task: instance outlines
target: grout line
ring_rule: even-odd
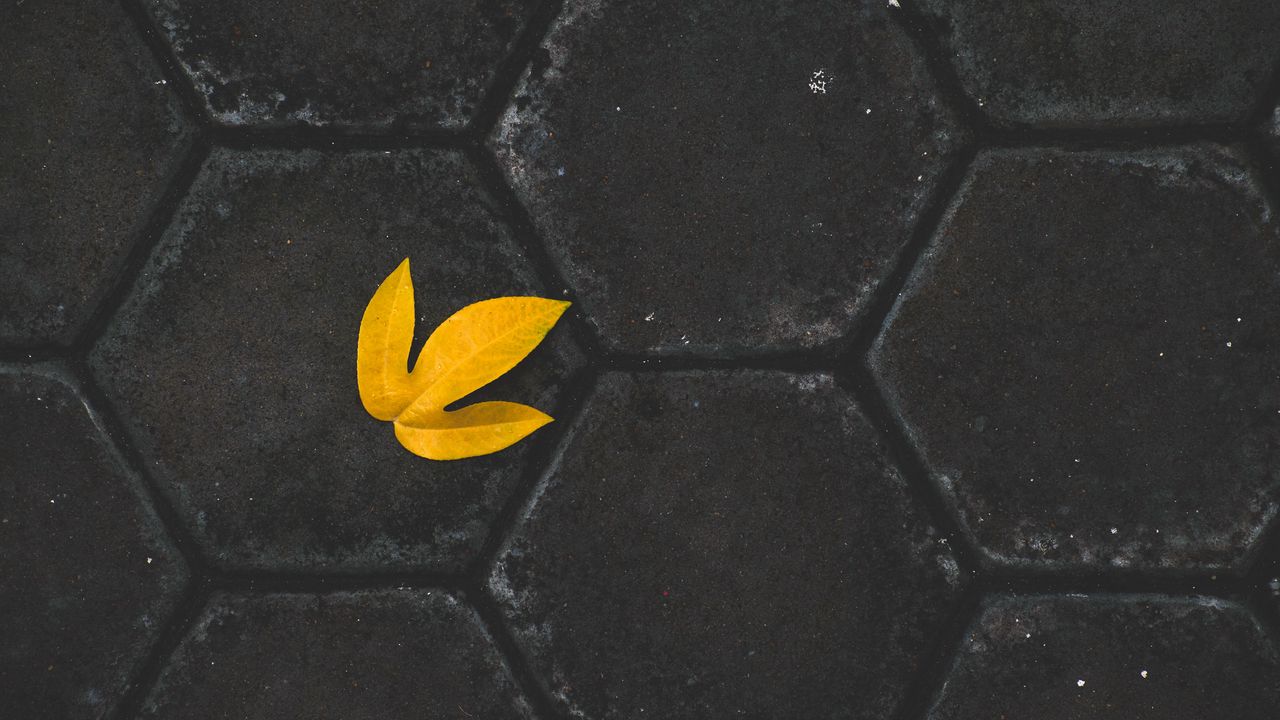
[[[991,124],[989,119],[966,90],[953,65],[948,58],[946,45],[923,11],[915,7],[915,0],[901,0],[898,7],[888,13],[906,34],[924,60],[928,71],[945,103],[955,112],[961,125],[977,136],[987,136],[991,131]]]
[[[110,440],[123,460],[127,470],[140,479],[154,510],[165,530],[193,576],[207,577],[209,566],[198,543],[182,521],[179,513],[148,470],[144,459],[133,443],[131,435],[100,387],[86,361],[81,357],[72,362],[72,373],[80,385],[79,390],[100,420]]]
[[[493,79],[483,95],[476,112],[468,126],[466,132],[479,145],[483,145],[485,140],[497,125],[510,102],[512,94],[541,43],[549,31],[553,22],[560,15],[563,0],[543,0],[531,16],[523,32],[512,45],[511,50],[504,55],[493,75]]]
[[[197,138],[186,150],[169,183],[153,208],[142,230],[137,235],[113,280],[89,319],[70,348],[79,356],[86,356],[104,333],[116,313],[123,305],[133,289],[154,250],[159,244],[164,233],[197,177],[211,149],[203,138]]]
[[[915,720],[925,718],[940,694],[944,683],[949,674],[957,652],[962,645],[966,633],[977,617],[985,595],[979,583],[971,582],[964,589],[938,632],[932,638],[908,684],[905,692],[897,707],[890,717],[894,720]]]
[[[144,4],[145,0],[120,0],[120,5],[125,13],[133,23],[137,34],[148,48],[164,75],[168,85],[176,94],[188,120],[193,120],[197,133],[210,127],[212,123],[203,98],[183,69],[167,39],[163,37],[153,17]]]
[[[478,586],[473,584],[465,593],[467,600],[473,608],[524,696],[538,718],[548,719],[564,717],[552,699],[550,692],[505,625],[501,612],[496,603],[485,590],[482,584]]]
[[[547,292],[556,297],[573,301],[576,312],[566,313],[575,340],[590,361],[595,362],[602,356],[604,346],[588,319],[570,285],[562,275],[540,237],[528,212],[506,179],[496,159],[485,146],[478,144],[468,147],[466,153],[481,182],[502,213],[503,217]]]
[[[526,470],[517,488],[513,491],[490,526],[481,550],[468,568],[467,574],[475,584],[484,587],[502,546],[519,525],[521,512],[529,503],[546,474],[550,472],[563,447],[568,441],[571,430],[586,411],[588,401],[594,393],[600,374],[590,366],[583,368],[568,382],[555,410],[555,432],[539,438],[526,459]]]
[[[922,456],[910,441],[905,429],[901,427],[867,361],[870,350],[881,332],[895,303],[932,239],[965,178],[978,149],[971,145],[960,150],[940,177],[938,186],[928,204],[922,211],[910,239],[899,254],[891,270],[873,294],[844,356],[839,363],[841,385],[852,394],[872,424],[883,436],[891,458],[902,473],[912,493],[928,512],[934,524],[946,538],[961,567],[972,572],[984,567],[983,557],[952,498],[936,485]]]
[[[135,674],[131,683],[110,716],[114,720],[126,720],[141,716],[145,701],[179,646],[194,626],[210,598],[212,589],[204,578],[194,575],[189,580],[183,594],[145,660]]]

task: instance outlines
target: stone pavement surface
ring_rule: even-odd
[[[25,1],[0,13],[0,718],[755,718],[1160,720],[1280,717],[1280,196],[1280,6],[1270,0],[1132,2],[1114,6],[1070,0],[823,0],[786,4],[716,0],[460,0],[451,3],[205,2],[195,0]],[[529,294],[574,300],[570,313],[528,360],[475,397],[532,403],[558,421],[501,454],[445,464],[411,456],[359,404],[354,371],[358,319],[378,283],[406,256],[416,284],[417,343],[456,308],[491,296]]]

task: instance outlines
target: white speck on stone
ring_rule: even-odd
[[[872,111],[871,108],[867,108],[865,112],[865,114],[870,115]]]
[[[1226,344],[1227,349],[1232,347],[1232,343],[1233,342],[1229,341]]]
[[[615,109],[618,112],[622,111],[621,110],[620,106],[616,106]]]
[[[1086,685],[1086,681],[1083,679],[1078,679],[1076,683],[1078,687],[1083,687]]]
[[[1110,529],[1110,533],[1114,535],[1119,533],[1118,532],[1118,528],[1117,527],[1113,527]]]
[[[918,175],[917,180],[919,182],[923,180],[923,175]]]
[[[157,85],[163,85],[167,84],[167,80],[163,79],[156,81],[152,84]]]
[[[1148,671],[1144,669],[1139,673],[1142,678],[1145,679],[1148,677]]]
[[[1026,633],[1025,636],[1028,640],[1029,639],[1032,637],[1032,634],[1030,633]]]
[[[153,558],[151,557],[147,557],[146,559],[146,563],[148,564],[152,564],[153,562]]]
[[[899,0],[888,0],[888,3],[889,7],[899,8],[900,6]]]
[[[832,78],[826,74],[825,68],[820,68],[814,71],[808,83],[809,88],[813,94],[826,94],[828,83]]]
[[[643,319],[647,322],[648,322],[653,320],[655,316],[655,312],[651,312]]]

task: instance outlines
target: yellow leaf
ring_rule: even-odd
[[[427,340],[414,367],[414,374],[425,378],[426,388],[399,416],[408,425],[420,426],[426,417],[500,377],[526,357],[542,340],[569,306],[569,302],[533,297],[502,297],[472,304],[459,310],[438,327]]]
[[[571,303],[535,297],[502,297],[476,303],[458,310],[430,335],[410,372],[407,365],[414,329],[414,300],[408,258],[383,281],[368,304],[361,321],[357,351],[357,376],[360,398],[366,410],[378,420],[394,421],[397,439],[413,453],[432,459],[457,459],[496,452],[516,442],[553,419],[532,407],[506,402],[485,402],[446,413],[443,408],[498,378],[523,360],[543,339]]]
[[[396,437],[405,448],[418,455],[432,460],[452,460],[494,453],[512,445],[554,419],[534,408],[516,403],[494,401],[474,404],[452,412],[439,412],[421,419],[421,425],[410,425],[400,419],[395,422]]]
[[[366,308],[360,326],[357,350],[357,370],[358,388],[363,405],[369,413],[379,420],[394,420],[422,391],[414,385],[407,369],[414,328],[414,298],[408,258],[406,258],[378,288]]]

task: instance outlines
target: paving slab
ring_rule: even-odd
[[[490,523],[522,475],[533,437],[501,453],[465,462],[433,462],[414,456],[397,444],[392,426],[365,413],[356,388],[355,355],[359,322],[366,303],[382,280],[408,256],[416,286],[418,347],[438,324],[464,305],[499,295],[542,295],[540,286],[493,205],[462,158],[453,152],[315,152],[215,150],[137,282],[137,287],[93,354],[91,364],[156,478],[215,564],[230,568],[291,571],[458,570],[476,554]],[[531,404],[554,415],[559,392],[581,359],[561,327],[520,366],[481,393],[487,397]]]
[[[929,720],[969,720],[973,718],[1021,718],[1162,720],[1168,718],[1231,718],[1265,720],[1280,715],[1280,660],[1255,619],[1240,605],[1215,599],[1150,596],[997,597],[987,602],[965,637]]]
[[[1201,145],[1158,152],[1000,150],[980,156],[888,321],[870,359],[897,412],[924,454],[937,483],[956,497],[970,529],[995,559],[1045,568],[1137,568],[1177,571],[1229,566],[1241,560],[1276,513],[1280,491],[1280,314],[1280,234],[1246,160],[1215,146]]]
[[[736,355],[828,346],[847,334],[899,253],[959,139],[953,116],[941,102],[917,48],[892,20],[885,2],[826,0],[794,6],[707,0],[639,4],[609,0],[568,0],[490,142],[501,164],[605,344],[616,350],[638,353]]]
[[[528,718],[528,707],[474,612],[451,593],[420,590],[387,590],[322,594],[280,593],[249,597],[216,595],[175,653],[146,702],[141,717],[206,719],[237,718],[348,718],[354,720],[405,720],[423,718]]]
[[[147,6],[216,123],[231,126],[276,127],[294,125],[329,126],[366,131],[393,128],[400,130],[461,129],[472,118],[500,63],[543,0],[454,0],[438,3],[397,1],[376,3],[256,1],[148,0]]]
[[[0,366],[0,579],[0,716],[30,720],[87,720],[108,716],[130,684],[172,611],[187,577],[186,566],[168,539],[135,477],[126,470],[70,378],[52,368],[19,370]]]
[[[0,346],[70,345],[121,268],[123,261],[182,155],[190,134],[163,76],[116,2],[18,3],[7,6],[0,27],[0,202]]]
[[[1102,6],[1088,0],[1027,0],[1013,4],[991,0],[917,0],[939,38],[966,92],[997,125],[1066,128],[1183,125],[1242,122],[1266,89],[1280,49],[1272,40],[1280,30],[1280,6],[1269,0],[1222,0],[1211,4],[1189,0],[1136,0]]]
[[[889,717],[954,599],[960,580],[951,552],[916,506],[856,405],[826,376],[750,371],[606,374],[490,578],[492,591],[540,679],[562,709],[586,718]]]

